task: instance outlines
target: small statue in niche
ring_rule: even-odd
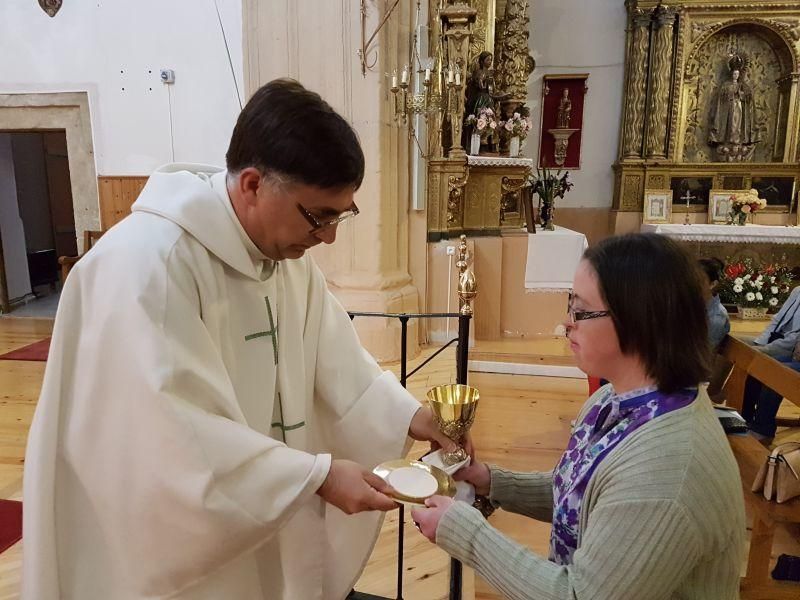
[[[493,57],[492,52],[482,51],[478,57],[475,67],[467,80],[465,108],[465,120],[472,115],[479,117],[482,109],[490,109],[495,112]],[[496,150],[496,138],[493,131],[481,136],[481,147],[492,151]],[[465,147],[469,147],[469,137],[471,133],[465,128],[462,141]]]
[[[759,141],[754,125],[754,103],[752,89],[746,80],[745,61],[740,55],[734,53],[728,63],[731,74],[731,79],[722,84],[712,104],[710,113],[709,144],[716,149],[717,158],[724,162],[736,162],[752,160],[756,145]]]
[[[562,96],[559,102],[557,113],[557,129],[569,129],[571,116],[572,103],[569,97],[569,89],[565,87],[562,92]]]
[[[494,88],[493,56],[491,52],[483,51],[479,55],[476,66],[471,74],[467,83],[466,96],[466,115],[473,114],[477,116],[480,110],[487,107],[494,109],[494,101],[492,96]]]

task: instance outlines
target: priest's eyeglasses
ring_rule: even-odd
[[[312,228],[309,233],[314,234],[337,225],[342,222],[358,215],[360,211],[356,206],[351,209],[344,212],[332,219],[324,221],[321,221],[307,210],[299,203],[296,203],[297,208],[306,220],[311,224]]]
[[[610,311],[606,310],[602,311],[576,311],[573,306],[574,298],[573,294],[571,292],[569,295],[567,312],[569,317],[570,324],[575,325],[578,321],[594,319],[607,316],[610,316]]]

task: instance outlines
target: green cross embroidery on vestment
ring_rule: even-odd
[[[265,297],[270,330],[266,331],[258,332],[251,334],[245,336],[245,341],[250,341],[250,340],[266,336],[271,337],[273,347],[274,359],[274,364],[278,365],[278,327],[274,320],[269,297]]]
[[[272,423],[270,428],[276,428],[280,429],[284,444],[286,442],[286,438],[285,433],[288,431],[292,431],[300,428],[306,425],[304,421],[293,425],[287,426],[283,425],[283,416],[282,401],[280,393],[278,393],[278,397],[280,417],[281,421]]]

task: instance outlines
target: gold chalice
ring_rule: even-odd
[[[467,459],[467,454],[461,443],[474,421],[477,405],[480,395],[476,388],[460,384],[448,384],[434,387],[427,392],[427,397],[439,429],[442,433],[459,445],[456,451],[450,452],[443,452],[442,459],[447,466],[452,465]]]

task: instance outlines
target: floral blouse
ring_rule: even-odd
[[[620,443],[640,427],[662,415],[689,405],[696,397],[697,389],[687,389],[671,394],[660,393],[655,386],[637,389],[621,395],[616,394],[611,386],[607,385],[600,391],[598,399],[581,421],[575,425],[568,446],[553,473],[553,487],[554,507],[550,546],[550,560],[561,565],[571,564],[580,536],[580,517],[584,493],[592,475],[601,461]]]

